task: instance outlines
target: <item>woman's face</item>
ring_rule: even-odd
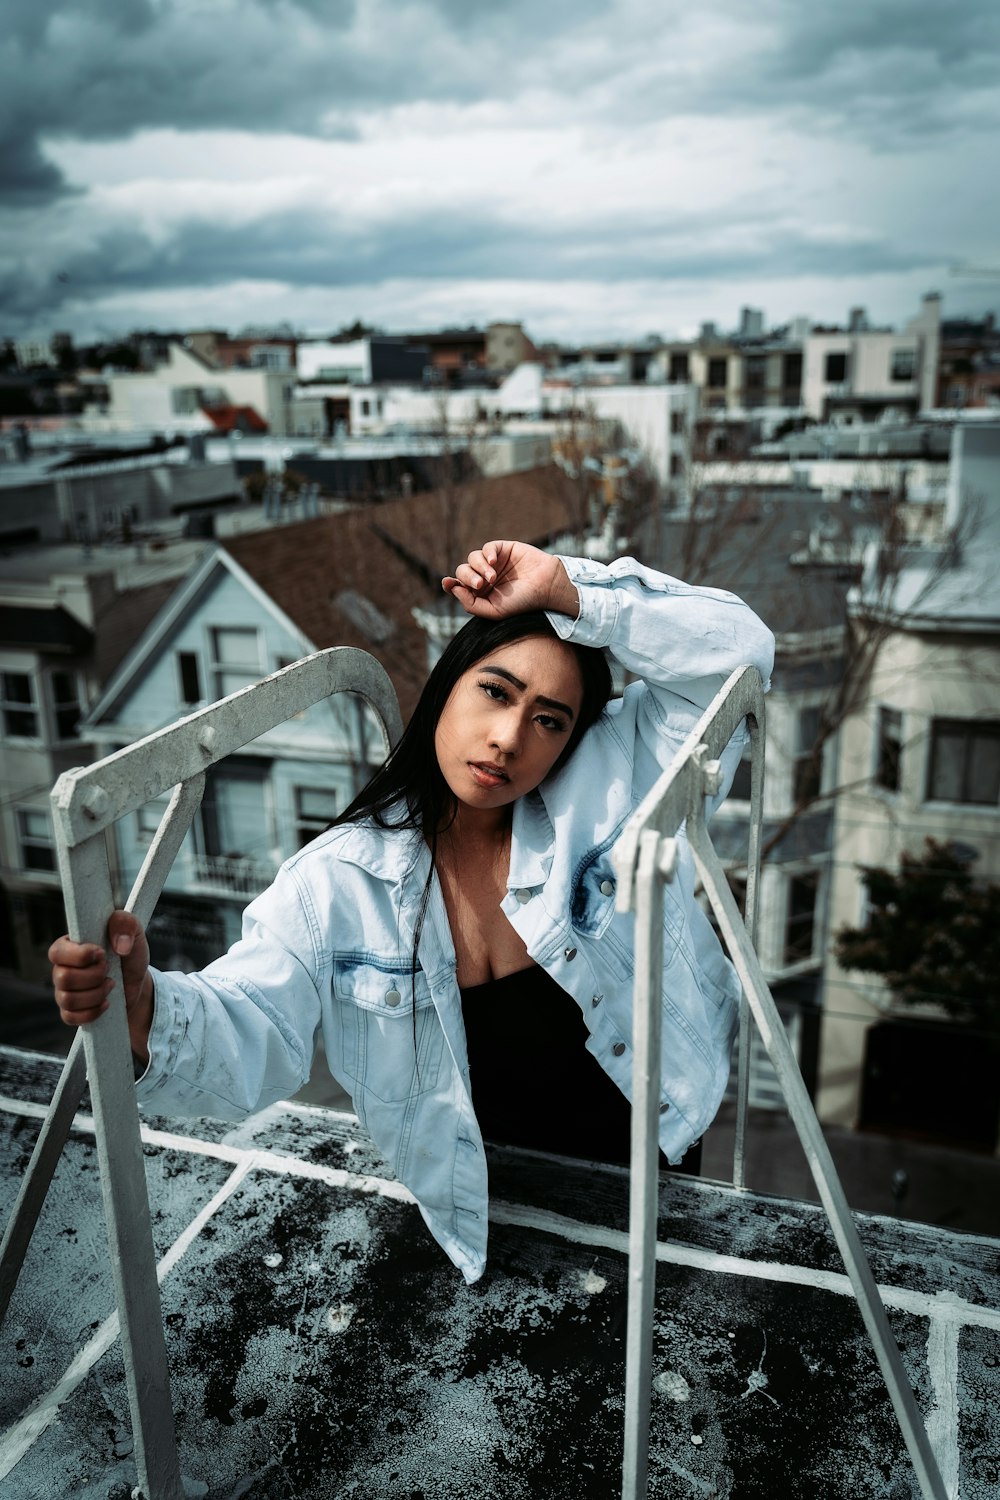
[[[582,704],[582,679],[574,650],[564,642],[545,636],[530,636],[496,650],[456,680],[435,730],[435,751],[443,777],[459,802],[471,809],[486,811],[502,808],[540,784],[567,745]]]

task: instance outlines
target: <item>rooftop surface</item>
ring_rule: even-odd
[[[236,1125],[146,1119],[144,1137],[181,1464],[192,1493],[214,1500],[439,1500],[616,1497],[620,1492],[627,1267],[627,1172],[514,1152],[491,1151],[491,1246],[487,1276],[468,1288],[428,1236],[417,1211],[350,1114],[284,1103]],[[903,1500],[918,1494],[899,1431],[823,1213],[814,1206],[742,1193],[704,1181],[665,1175],[661,1191],[650,1457],[650,1496]],[[9,1311],[0,1376],[0,1491],[11,1500],[124,1500],[135,1480],[123,1370],[114,1330],[92,1126],[79,1115]],[[1000,1245],[995,1241],[875,1216],[859,1216],[860,1230],[950,1493],[972,1500],[994,1495],[1000,1472]],[[0,1054],[0,1207],[6,1217],[58,1071],[57,1059],[7,1049]]]

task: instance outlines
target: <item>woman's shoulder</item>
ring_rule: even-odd
[[[312,881],[326,872],[342,871],[345,866],[379,878],[397,880],[417,861],[423,841],[416,830],[400,826],[384,825],[370,815],[359,820],[336,824],[305,845],[283,865],[290,874]]]

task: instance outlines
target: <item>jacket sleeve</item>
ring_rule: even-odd
[[[142,1105],[169,1115],[238,1119],[295,1092],[309,1076],[320,1015],[321,962],[308,898],[294,872],[283,867],[272,886],[248,906],[243,916],[242,936],[225,955],[197,974],[153,972],[155,992],[154,1016],[149,1041],[150,1061],[136,1088]]]
[[[570,580],[576,585],[581,605],[577,619],[550,613],[549,618],[560,638],[588,646],[605,648],[642,683],[625,691],[638,697],[635,728],[659,766],[665,767],[734,669],[750,664],[756,666],[767,689],[774,660],[774,635],[740,598],[724,590],[690,585],[649,568],[629,556],[606,565],[586,558],[561,557]],[[737,735],[724,758],[724,790],[730,785],[746,737]]]

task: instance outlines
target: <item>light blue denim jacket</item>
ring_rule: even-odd
[[[329,830],[286,862],[270,888],[245,910],[242,939],[200,974],[154,973],[156,999],[148,1069],[137,1085],[141,1103],[161,1113],[237,1118],[291,1094],[306,1080],[319,1033],[334,1077],[351,1094],[358,1117],[418,1204],[431,1232],[470,1283],[484,1272],[487,1235],[487,1166],[472,1102],[454,948],[439,883],[433,880],[414,984],[411,961],[414,927],[429,864],[427,845],[411,832],[389,832],[364,823]],[[752,662],[769,681],[774,637],[746,605],[728,592],[686,585],[626,558],[609,565],[567,557],[562,560],[581,597],[579,617],[549,616],[561,638],[609,650],[638,680],[586,732],[568,763],[515,805],[509,875],[502,907],[530,953],[580,1005],[589,1032],[588,1047],[626,1096],[630,1096],[633,917],[616,913],[611,851],[624,823],[734,668]],[[694,867],[682,839],[677,874],[665,890],[661,1146],[676,1161],[713,1119],[726,1085],[737,1012],[739,983],[693,893]],[[723,755],[725,795],[744,745],[739,734]]]

